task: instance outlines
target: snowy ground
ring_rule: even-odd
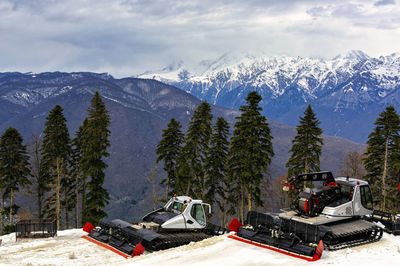
[[[383,266],[400,265],[400,236],[396,237],[385,233],[382,239],[378,242],[366,245],[338,251],[325,251],[321,259],[315,262],[310,262],[290,257],[265,249],[246,244],[223,236],[215,237],[196,243],[176,248],[126,259],[102,247],[81,238],[85,234],[80,228],[71,230],[59,231],[57,237],[44,239],[26,239],[15,242],[15,234],[6,235],[1,237],[2,241],[0,248],[0,265],[141,265],[145,266],[156,265],[169,265],[173,266],[188,265],[197,265],[201,266],[208,265],[230,266],[235,265],[350,265],[379,265]]]

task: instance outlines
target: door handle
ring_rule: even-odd
[[[188,225],[189,224],[193,224],[194,222],[191,220],[187,220]]]

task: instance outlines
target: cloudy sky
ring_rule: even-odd
[[[372,56],[386,55],[400,50],[400,0],[209,0],[34,0],[0,0],[0,72],[11,71],[32,72],[55,71],[83,71],[108,72],[118,77],[133,75],[151,69],[157,69],[175,61],[182,60],[190,64],[205,59],[215,58],[227,52],[248,51],[262,51],[268,55],[307,56],[329,58],[349,50],[357,49],[362,50]]]

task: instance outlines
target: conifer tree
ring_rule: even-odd
[[[23,138],[15,128],[9,127],[0,138],[0,181],[3,198],[6,194],[9,198],[9,220],[10,224],[13,224],[14,205],[14,199],[15,193],[19,191],[20,187],[26,186],[30,184],[28,177],[29,173],[29,159],[25,145],[23,145]]]
[[[103,209],[108,203],[110,198],[107,190],[103,188],[105,176],[105,170],[107,166],[103,159],[104,158],[109,156],[107,149],[110,145],[109,137],[111,133],[108,128],[110,124],[110,117],[104,103],[101,99],[100,95],[97,91],[91,101],[91,105],[88,111],[88,118],[86,124],[83,129],[82,146],[82,153],[81,164],[83,173],[89,180],[87,184],[86,204],[84,209],[82,211],[83,221],[87,221],[93,224],[97,224],[99,220],[107,216]]]
[[[213,205],[216,200],[221,213],[221,225],[225,225],[226,211],[226,199],[227,197],[226,192],[228,188],[227,171],[227,162],[229,146],[229,124],[224,118],[218,117],[214,127],[213,133],[210,140],[210,146],[207,153],[205,166],[208,191],[206,197],[207,202],[212,205]]]
[[[247,196],[247,202],[248,210],[250,211],[254,202],[256,206],[262,206],[260,185],[268,169],[268,167],[274,154],[273,149],[271,132],[265,116],[261,114],[262,109],[258,104],[263,98],[255,91],[249,93],[246,99],[246,105],[240,106],[241,115],[237,118],[229,152],[229,173],[231,181],[235,186],[231,191],[235,191],[238,195],[231,194],[232,200],[238,200],[239,206],[239,217],[243,222],[244,218],[245,199]]]
[[[288,176],[292,176],[297,174],[314,172],[315,171],[320,171],[320,157],[323,143],[323,139],[321,138],[322,130],[319,126],[320,122],[317,118],[310,105],[309,104],[304,113],[304,117],[300,117],[300,124],[296,127],[297,131],[297,135],[295,137],[292,141],[292,147],[290,151],[291,155],[286,165],[288,168]]]
[[[50,112],[46,119],[42,148],[43,168],[45,172],[50,195],[45,201],[46,217],[56,219],[57,227],[58,231],[60,228],[62,207],[62,203],[69,200],[62,197],[66,197],[70,178],[67,171],[70,152],[70,138],[62,106],[56,105]]]
[[[372,133],[369,135],[367,143],[368,145],[366,155],[364,162],[365,168],[367,172],[366,178],[370,184],[374,197],[374,199],[380,201],[380,206],[384,211],[387,206],[387,192],[393,190],[393,185],[391,190],[390,186],[391,182],[396,187],[398,170],[399,147],[400,119],[393,106],[389,106],[384,111],[380,113],[374,124],[376,125]]]
[[[158,154],[157,163],[162,160],[164,164],[164,170],[166,171],[167,175],[166,179],[162,179],[162,183],[165,183],[166,187],[165,194],[165,200],[168,200],[168,196],[170,188],[175,189],[176,179],[175,181],[176,173],[176,161],[181,150],[181,146],[183,142],[184,135],[181,131],[181,126],[179,122],[172,118],[167,127],[167,129],[163,130],[162,138],[157,146],[156,152],[157,156]]]
[[[178,159],[179,175],[180,188],[185,187],[184,191],[186,195],[193,194],[195,198],[205,199],[207,188],[207,182],[204,169],[205,155],[209,146],[210,137],[212,133],[212,122],[211,105],[204,101],[196,109],[189,123],[189,126],[186,135],[184,145]]]

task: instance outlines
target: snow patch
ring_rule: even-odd
[[[225,235],[214,237],[195,243],[179,247],[152,253],[147,252],[142,256],[126,259],[105,248],[86,240],[80,237],[87,234],[82,229],[59,230],[56,237],[39,239],[23,239],[16,242],[15,233],[1,236],[2,242],[0,249],[0,265],[7,265],[119,265],[152,266],[161,265],[166,266],[189,265],[289,265],[311,265],[305,261],[251,245],[229,238]],[[367,265],[397,265],[400,258],[400,236],[395,236],[384,233],[380,241],[360,246],[334,251],[325,250],[320,260],[312,263],[312,265],[338,265],[342,266]]]
[[[169,93],[171,91],[168,89],[163,89],[158,93],[161,95],[165,95]]]
[[[394,54],[384,57],[372,58],[361,51],[351,51],[330,60],[325,60],[318,58],[311,58],[280,56],[266,56],[262,54],[253,54],[245,53],[237,55],[226,54],[215,60],[203,61],[196,65],[189,67],[181,62],[173,67],[165,68],[161,71],[151,71],[137,77],[148,78],[153,78],[176,86],[202,99],[214,103],[225,101],[226,94],[238,88],[249,88],[263,91],[263,97],[269,97],[278,101],[282,97],[301,97],[305,102],[320,97],[325,97],[327,91],[337,88],[338,84],[343,84],[342,91],[346,93],[368,92],[368,85],[363,85],[360,89],[358,83],[350,84],[358,74],[367,82],[378,83],[379,87],[387,91],[386,97],[392,91],[398,88],[400,81],[400,54]],[[351,99],[347,99],[354,107],[361,98],[356,95]],[[297,89],[296,96],[284,92],[293,88]],[[235,97],[239,100],[245,96],[241,89]],[[183,79],[179,76],[179,73],[191,73]]]

